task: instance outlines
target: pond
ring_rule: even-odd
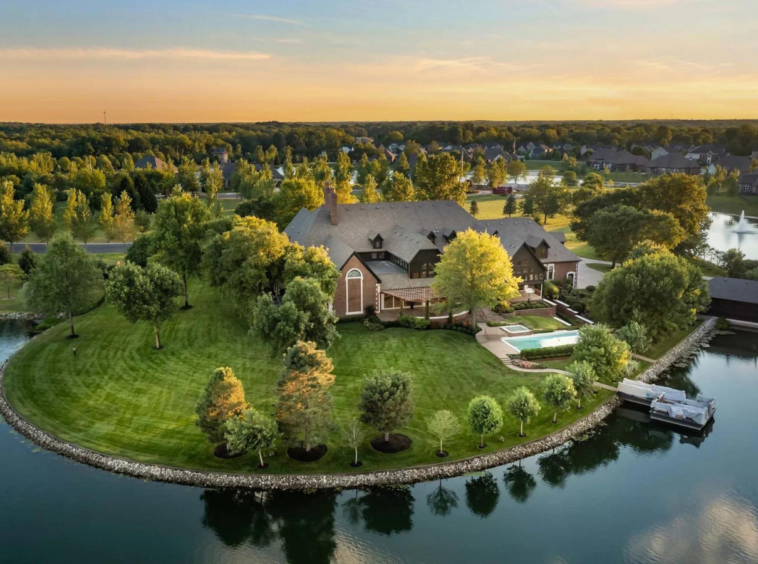
[[[707,239],[710,246],[715,249],[722,252],[732,248],[740,249],[748,259],[758,260],[758,219],[745,218],[749,228],[747,232],[738,232],[737,227],[739,220],[739,216],[733,216],[728,214],[712,212],[711,214],[712,224],[709,230]]]
[[[16,564],[38,562],[210,563],[263,562],[318,563],[328,562],[405,563],[475,562],[562,563],[754,563],[758,561],[758,439],[754,430],[758,425],[758,333],[739,333],[717,337],[698,356],[672,372],[664,384],[718,397],[716,422],[706,435],[683,435],[668,427],[648,422],[643,411],[621,409],[587,440],[486,473],[393,490],[260,494],[238,491],[218,491],[146,482],[108,474],[38,450],[0,423],[0,484],[4,485],[0,513],[0,560]],[[26,340],[21,325],[0,322],[0,352],[6,357]]]

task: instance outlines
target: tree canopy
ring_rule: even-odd
[[[385,441],[389,440],[389,434],[393,431],[407,425],[413,416],[414,404],[411,375],[394,369],[388,369],[383,371],[377,371],[365,377],[361,391],[359,407],[362,422],[373,427],[385,435]]]

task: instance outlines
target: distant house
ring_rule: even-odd
[[[672,152],[651,161],[650,170],[653,174],[682,173],[692,175],[699,175],[701,171],[701,167],[698,162],[686,158],[680,153]]]
[[[545,280],[562,278],[575,282],[580,259],[530,218],[514,218],[479,222],[453,201],[387,202],[372,204],[338,204],[334,190],[327,188],[325,192],[325,204],[316,210],[301,209],[285,231],[290,240],[305,246],[325,246],[332,261],[341,272],[333,302],[333,311],[340,317],[363,314],[369,307],[378,313],[399,311],[440,299],[431,288],[435,273],[434,269],[449,242],[453,241],[459,233],[467,229],[488,233],[499,238],[502,245],[511,258],[515,274],[523,279],[520,289],[534,288],[540,290]]]
[[[229,163],[229,154],[225,148],[216,148],[212,151],[211,155],[213,159],[218,161],[220,164],[224,164]]]
[[[652,164],[646,157],[633,154],[626,150],[605,149],[593,154],[587,159],[588,164],[596,170],[602,170],[606,169],[616,172],[647,172]]]
[[[370,137],[361,136],[353,138],[355,143],[366,144],[372,144],[374,143],[374,139]]]
[[[739,189],[740,193],[745,194],[758,194],[758,173],[749,173],[745,174],[741,174],[739,178]]]
[[[388,150],[393,153],[398,154],[404,151],[406,146],[407,145],[403,142],[393,142],[388,145]]]
[[[492,162],[498,159],[502,159],[507,163],[515,158],[501,148],[491,147],[489,148],[485,148],[483,153],[484,157],[487,162]]]
[[[715,160],[717,160],[727,154],[726,148],[722,146],[713,144],[708,144],[691,148],[686,154],[686,158],[699,162],[700,164],[707,165],[711,164]]]
[[[650,153],[651,155],[649,160],[653,161],[658,158],[666,155],[670,153],[664,148],[660,146],[656,146]]]
[[[720,166],[728,172],[734,170],[738,170],[742,173],[747,173],[751,172],[751,157],[741,156],[727,155],[708,166],[708,172],[712,174],[715,172],[717,166]]]
[[[378,148],[379,153],[384,155],[387,160],[392,164],[395,160],[397,156],[396,154],[384,147],[384,145],[380,145]]]
[[[268,166],[271,172],[273,181],[274,182],[274,186],[278,187],[284,179],[284,176],[280,169],[270,165],[254,164],[255,170],[260,172],[264,166]]]
[[[754,322],[758,322],[758,281],[721,277],[714,277],[709,282],[709,289],[711,297],[711,304],[708,313],[715,316]]]
[[[227,162],[219,165],[223,176],[224,188],[228,189],[230,185],[231,179],[233,175],[237,169],[237,163]]]
[[[176,166],[167,163],[158,157],[147,155],[139,159],[134,165],[136,169],[151,169],[163,171],[166,170],[170,170],[175,173],[179,171]]]

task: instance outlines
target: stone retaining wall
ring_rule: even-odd
[[[621,401],[616,397],[610,398],[586,417],[549,436],[503,450],[458,461],[405,469],[351,474],[304,475],[247,474],[193,471],[152,464],[140,463],[98,453],[55,438],[32,425],[15,412],[7,400],[3,383],[6,364],[0,370],[0,415],[23,436],[42,448],[97,468],[142,479],[203,487],[244,488],[267,490],[304,490],[342,488],[357,488],[398,484],[407,484],[454,477],[510,463],[560,446],[575,437],[584,434],[606,418]],[[665,369],[699,345],[715,327],[716,319],[712,317],[639,377],[647,381],[658,378]]]

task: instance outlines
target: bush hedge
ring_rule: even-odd
[[[397,320],[398,326],[419,330],[423,330],[429,328],[430,324],[429,320],[408,315],[400,315]]]
[[[534,301],[532,302],[522,302],[514,304],[513,303],[511,307],[515,310],[537,309],[548,308],[552,306],[544,302],[540,301]]]
[[[575,345],[564,345],[560,346],[531,349],[525,349],[520,352],[521,358],[528,360],[564,357],[570,356],[573,352]]]

